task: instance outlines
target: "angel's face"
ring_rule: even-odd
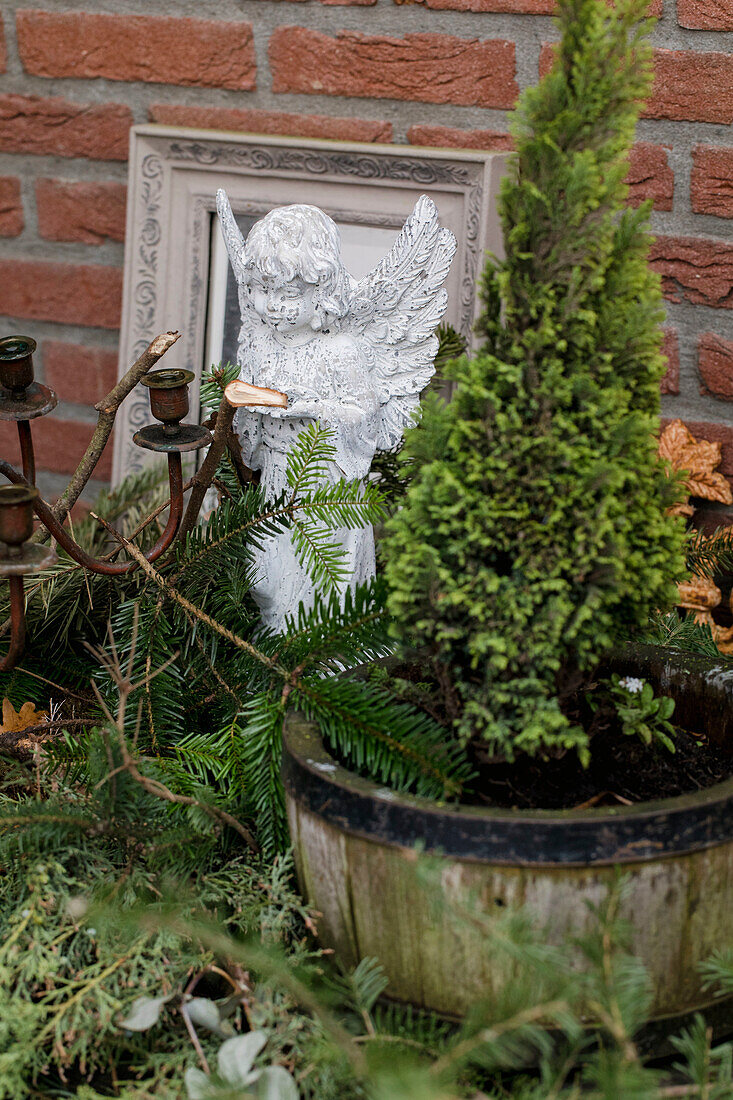
[[[318,312],[315,302],[316,286],[298,277],[288,282],[255,271],[251,271],[247,286],[247,294],[253,308],[262,321],[277,332],[283,335],[293,334],[302,330],[312,331]]]

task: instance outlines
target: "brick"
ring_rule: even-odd
[[[679,383],[680,365],[678,336],[675,329],[663,329],[664,338],[661,350],[662,354],[667,360],[667,370],[660,384],[660,392],[664,395],[675,395],[679,393]]]
[[[677,0],[677,13],[678,23],[684,28],[696,30],[729,31],[733,29],[733,3],[729,0]]]
[[[59,341],[45,341],[41,348],[45,381],[56,390],[61,399],[79,404],[95,405],[113,388],[117,379],[117,352],[103,348],[72,344]]]
[[[515,43],[502,40],[468,39],[445,35],[419,33],[406,35],[401,38],[341,31],[334,37],[307,28],[287,26],[278,28],[271,36],[269,50],[274,92],[282,93],[325,94],[507,108],[513,106],[519,91],[515,76]]]
[[[373,6],[378,0],[320,0],[320,2],[326,5],[351,6]],[[304,2],[304,0],[293,0],[293,2]]]
[[[46,239],[60,241],[72,241],[98,245],[108,240],[125,241],[126,186],[115,182],[76,182],[44,178],[37,181],[35,186],[39,235]]]
[[[407,133],[408,140],[412,145],[445,148],[474,149],[498,151],[511,151],[515,147],[510,133],[488,130],[464,130],[443,126],[435,126],[418,124],[410,127]]]
[[[0,151],[124,161],[128,155],[128,134],[133,121],[132,110],[121,104],[85,105],[57,98],[8,94],[0,96]]]
[[[733,341],[727,340],[713,333],[707,332],[700,335],[698,343],[698,365],[701,379],[700,394],[710,395],[733,402]]]
[[[653,200],[654,208],[658,210],[671,211],[673,207],[674,183],[674,174],[668,163],[668,150],[662,146],[644,142],[638,142],[632,148],[630,154],[630,167],[627,179],[629,186],[629,204],[635,206],[649,198]]]
[[[170,125],[248,133],[271,134],[312,138],[368,142],[391,142],[393,135],[392,124],[386,121],[374,121],[333,116],[298,114],[252,109],[226,108],[212,108],[193,106],[154,104],[149,109],[150,121]]]
[[[655,76],[652,92],[642,117],[683,121],[693,121],[728,124],[733,122],[733,55],[720,52],[699,53],[691,51],[654,49]]]
[[[544,42],[541,47],[538,63],[538,74],[540,79],[547,75],[552,67],[557,47],[557,43]]]
[[[410,4],[423,3],[427,8],[458,10],[477,12],[518,14],[549,15],[556,14],[556,5],[554,0],[392,0],[397,4]],[[663,0],[652,0],[648,14],[658,16],[662,14]]]
[[[662,286],[665,297],[674,302],[679,302],[683,298],[692,303],[733,310],[733,244],[706,238],[687,238],[660,236],[652,241],[650,257],[652,265],[662,275]]]
[[[33,427],[33,434],[37,465],[41,468],[64,474],[70,474],[74,472],[92,436],[94,425],[81,420],[63,419],[57,416],[52,415],[36,421]],[[101,480],[110,480],[112,465],[112,444],[110,440],[94,471],[94,478]]]
[[[245,22],[76,12],[53,12],[21,9],[16,16],[19,54],[26,72],[37,76],[91,78],[213,87],[235,90],[253,90],[256,85],[256,65],[251,24]]]
[[[703,421],[692,421],[685,419],[684,423],[696,440],[703,440],[720,443],[722,448],[722,458],[718,471],[730,479],[733,474],[733,427],[713,422]],[[661,418],[661,426],[662,430],[671,423],[671,418]]]
[[[654,61],[654,81],[651,95],[641,117],[687,121],[726,123],[733,121],[733,55],[717,52],[700,53],[692,51],[655,49],[653,53]],[[544,43],[541,48],[539,62],[539,76],[544,76],[551,68],[556,47],[555,43]]]
[[[398,4],[415,4],[420,3],[429,8],[443,10],[445,9],[492,13],[510,13],[539,15],[546,14],[553,14],[556,9],[555,0],[393,0]]]
[[[94,426],[86,421],[61,419],[56,413],[48,416],[36,419],[32,426],[35,457],[37,469],[64,474],[73,474],[90,440]],[[20,452],[16,424],[0,420],[0,456],[20,469]],[[94,472],[94,477],[99,480],[110,480],[112,464],[112,444],[111,439]],[[73,513],[73,519],[79,518]]]
[[[97,265],[83,265],[12,259],[0,259],[0,314],[18,318],[42,320],[115,329],[119,327],[122,291],[122,272],[119,268]]]
[[[693,150],[693,167],[691,177],[691,204],[694,212],[704,214],[709,214],[726,218],[733,218],[733,147],[718,147],[698,144]]]
[[[7,65],[7,54],[4,27],[4,23],[1,16],[0,18],[0,72],[5,72]]]
[[[22,233],[24,226],[24,216],[19,179],[15,177],[0,177],[0,237],[16,237]]]

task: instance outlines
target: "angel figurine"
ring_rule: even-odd
[[[261,484],[273,499],[286,489],[287,452],[304,428],[316,421],[333,432],[334,459],[324,471],[324,483],[367,478],[375,451],[395,448],[419,406],[419,396],[433,375],[438,341],[434,333],[448,303],[444,283],[457,245],[452,233],[439,225],[436,207],[428,197],[421,196],[387,256],[359,283],[351,277],[341,261],[340,232],[332,219],[315,206],[293,205],[274,209],[253,226],[245,242],[237,225],[225,191],[217,192],[217,209],[228,254],[238,285],[241,322],[237,356],[240,382],[277,392],[275,396],[237,395],[237,382],[228,387],[227,397],[239,407],[235,424],[246,464],[261,471]],[[298,560],[288,530],[269,538],[259,553],[253,594],[266,626],[279,633],[302,604],[307,611],[313,605],[314,589],[307,572]],[[341,589],[368,581],[375,573],[374,537],[371,526],[359,530],[340,528],[333,536],[342,542],[348,574]]]

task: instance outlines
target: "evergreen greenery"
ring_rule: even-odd
[[[378,580],[358,588],[341,602],[335,587],[343,575],[343,562],[333,539],[334,528],[379,520],[384,501],[377,483],[322,485],[320,473],[334,452],[328,432],[314,426],[301,433],[289,456],[287,488],[278,500],[268,502],[259,487],[232,484],[220,506],[161,562],[115,580],[87,575],[63,557],[52,571],[30,581],[28,591],[29,646],[18,669],[0,676],[0,692],[15,704],[65,700],[64,718],[88,723],[70,727],[68,739],[46,751],[94,792],[104,776],[89,773],[95,761],[104,769],[112,755],[118,768],[129,753],[139,774],[168,791],[165,820],[176,829],[193,816],[200,826],[196,845],[212,843],[212,821],[256,822],[258,845],[269,857],[288,846],[280,768],[282,722],[287,708],[295,705],[321,724],[330,744],[350,762],[396,787],[438,797],[457,793],[469,769],[456,743],[446,744],[442,727],[415,709],[392,700],[387,691],[354,679],[343,671],[388,653],[390,645],[383,583]],[[251,593],[253,548],[283,529],[291,530],[298,555],[310,570],[318,592],[313,610],[301,613],[282,636],[263,631]],[[53,799],[29,810],[25,800],[16,808],[27,829],[49,827],[49,844],[91,830],[112,828],[136,843],[138,814],[107,803],[109,792],[102,787],[100,795],[83,799]],[[140,514],[159,502],[161,471],[132,478],[123,489],[101,501],[97,511],[128,535],[139,525]],[[96,554],[110,547],[92,517],[75,533]],[[108,716],[121,710],[123,724],[117,733],[99,733],[100,703]],[[142,547],[156,538],[153,524],[143,534]],[[217,480],[223,485],[228,475],[225,457]],[[89,697],[88,684],[93,676],[98,698]],[[15,834],[10,809],[3,826]],[[329,675],[341,669],[338,682]]]
[[[504,756],[586,747],[586,734],[567,720],[561,704],[619,638],[645,626],[652,611],[674,604],[674,582],[685,568],[680,520],[664,514],[675,490],[654,454],[659,404],[661,306],[658,278],[648,268],[647,208],[625,209],[627,158],[640,105],[650,86],[650,51],[645,43],[644,0],[559,0],[561,39],[551,73],[522,96],[514,125],[517,157],[500,196],[507,259],[490,264],[485,275],[482,350],[453,367],[456,390],[450,405],[428,404],[421,427],[410,434],[404,452],[417,471],[401,511],[390,520],[386,571],[391,590],[388,605],[405,641],[431,651],[461,739],[480,738]]]

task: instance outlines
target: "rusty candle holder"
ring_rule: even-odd
[[[34,380],[33,359],[36,343],[29,337],[11,336],[0,341],[0,419],[17,421],[22,455],[23,475],[4,464],[4,471],[12,485],[0,488],[0,545],[0,576],[7,576],[10,587],[11,637],[9,650],[0,661],[0,672],[12,668],[22,652],[26,633],[23,576],[47,568],[55,559],[53,552],[44,546],[28,544],[32,533],[34,512],[46,529],[73,560],[93,572],[111,576],[123,575],[139,567],[136,561],[122,563],[95,559],[78,545],[35,488],[35,465],[30,420],[50,412],[57,404],[56,393]],[[192,371],[165,369],[150,372],[140,381],[149,388],[152,414],[160,423],[147,426],[135,433],[134,442],[144,448],[167,454],[170,496],[169,514],[165,529],[153,547],[143,556],[152,563],[171,546],[181,522],[183,511],[182,454],[211,444],[212,434],[202,426],[180,423],[189,411],[188,387],[194,376]]]
[[[169,453],[196,450],[211,443],[210,431],[200,426],[180,423],[189,411],[188,387],[194,376],[193,372],[181,369],[162,369],[149,372],[140,382],[149,389],[151,414],[162,424],[148,426],[139,430],[132,439],[138,446],[155,451]]]
[[[24,648],[26,631],[25,624],[25,604],[23,578],[25,574],[38,572],[46,568],[57,559],[53,551],[46,547],[25,545],[33,532],[34,514],[34,504],[39,492],[34,487],[12,485],[0,487],[0,554],[0,575],[7,576],[10,589],[11,636],[9,649],[4,658],[0,659],[0,672],[13,668]]]
[[[11,336],[0,340],[0,420],[13,420],[17,422],[21,450],[23,473],[25,478],[31,485],[35,483],[35,462],[29,420],[46,414],[56,407],[58,399],[54,391],[36,382],[34,378],[33,355],[37,346],[35,341],[26,336]]]

